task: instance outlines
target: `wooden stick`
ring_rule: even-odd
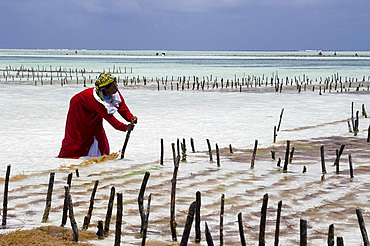
[[[320,148],[321,160],[322,174],[326,174],[325,158],[324,155],[324,148],[323,144]]]
[[[293,146],[290,153],[289,162],[290,163],[292,163],[294,152],[295,148]]]
[[[263,198],[263,204],[261,210],[260,230],[259,235],[259,246],[264,246],[265,244],[265,234],[266,220],[267,208],[268,198],[268,194],[266,193]]]
[[[185,139],[183,137],[183,141],[184,142],[180,143],[181,147],[182,161],[185,162],[187,157],[186,150],[187,150],[186,147]]]
[[[194,142],[193,138],[190,139],[192,151],[194,154],[195,151]]]
[[[67,177],[67,184],[69,187],[70,188],[71,188],[72,176],[74,175],[71,173],[69,173]]]
[[[213,240],[207,224],[207,222],[205,222],[205,233],[207,244],[209,246],[214,246]]]
[[[122,193],[117,193],[117,209],[116,224],[115,241],[115,246],[120,246],[121,238],[121,233],[122,219],[123,205],[122,201],[123,201],[122,197]]]
[[[4,192],[3,209],[2,223],[2,227],[5,227],[7,222],[7,214],[8,196],[8,189],[9,185],[10,173],[11,165],[8,165],[5,179]]]
[[[337,237],[337,246],[344,246],[344,244],[343,237]]]
[[[163,165],[164,153],[164,147],[163,138],[161,138],[161,150],[160,161],[160,165]]]
[[[98,221],[98,227],[97,225],[98,230],[96,234],[98,237],[98,239],[103,239],[104,237],[103,221],[101,220]]]
[[[220,220],[220,246],[223,246],[223,229],[224,213],[224,206],[225,196],[223,193],[221,196],[221,203]]]
[[[127,131],[124,143],[122,148],[121,155],[121,159],[125,158],[124,157],[125,152],[128,142],[128,141],[130,137],[131,131]]]
[[[233,145],[229,144],[229,151],[232,155],[233,151],[232,146]]]
[[[151,199],[151,193],[148,198],[147,211],[145,218],[145,222],[143,227],[142,230],[142,244],[140,245],[145,246],[146,237],[147,233],[148,224],[149,220],[150,207]]]
[[[64,227],[65,226],[67,221],[68,207],[68,197],[66,196],[65,195],[63,210],[62,218],[61,227]],[[72,175],[72,174],[71,172],[69,175],[68,173],[67,180],[67,184],[70,190],[71,187]]]
[[[175,143],[171,143],[172,148],[173,158],[174,165],[176,165],[176,156]]]
[[[307,246],[307,221],[302,219],[300,219],[300,246]]]
[[[195,207],[196,207],[196,203],[194,200],[189,207],[189,209],[185,225],[183,234],[182,239],[180,243],[180,246],[186,246],[188,242],[188,239],[190,234],[192,223],[194,219]]]
[[[334,226],[332,223],[329,227],[328,238],[328,246],[334,246],[334,241],[335,243],[334,238]]]
[[[242,214],[241,211],[238,215],[238,219],[239,231],[241,243],[242,246],[246,246],[246,244],[244,234],[242,220]]]
[[[370,142],[370,124],[368,128],[368,133],[367,142]]]
[[[47,194],[46,203],[46,204],[42,220],[42,224],[43,223],[47,222],[51,206],[52,194],[54,182],[55,172],[51,172],[50,174],[48,190]]]
[[[210,162],[213,162],[212,152],[210,143],[209,139],[206,139],[208,147],[209,156],[210,160]]]
[[[73,209],[72,196],[71,198],[70,190],[69,186],[65,186],[65,194],[67,198],[67,205],[69,212],[69,216],[73,233],[73,240],[74,242],[78,242],[78,238],[79,236],[77,224],[75,220]]]
[[[94,186],[93,191],[90,198],[90,204],[88,212],[84,219],[83,228],[85,230],[87,230],[90,223],[91,218],[94,205],[94,199],[96,192],[99,181],[97,180],[96,179]]]
[[[288,163],[289,157],[290,146],[290,142],[291,141],[287,140],[287,144],[286,149],[285,159],[284,163],[283,172],[287,172]]]
[[[279,131],[281,123],[284,110],[284,108],[282,108],[279,121],[277,129],[277,131]]]
[[[253,152],[251,160],[251,168],[253,169],[254,167],[256,154],[257,150],[258,140],[255,140],[255,143]]]
[[[104,229],[104,234],[107,236],[109,233],[109,229],[110,223],[112,212],[114,200],[115,194],[115,187],[112,187],[111,190],[108,206],[107,211],[105,222]]]
[[[336,167],[336,173],[339,174],[339,164],[340,158],[343,152],[345,145],[341,145],[341,147],[339,151],[337,149],[336,152],[336,158],[334,164]]]
[[[278,246],[279,242],[280,223],[281,214],[282,202],[283,201],[279,201],[278,206],[277,213],[276,226],[275,233],[275,237],[274,246]]]
[[[354,178],[353,171],[352,158],[350,153],[348,157],[349,161],[350,173],[350,178],[353,179]]]
[[[201,194],[198,190],[196,193],[196,201],[195,218],[195,230],[196,234],[195,238],[195,242],[198,243],[201,241],[201,237],[200,222],[201,218],[200,217],[201,199]]]
[[[361,232],[363,238],[364,246],[370,246],[369,241],[364,220],[362,214],[361,210],[360,209],[356,209],[356,212],[360,228]]]
[[[220,167],[220,163],[219,148],[217,142],[216,145],[216,154],[217,166]]]
[[[177,174],[179,166],[180,158],[180,156],[177,156],[174,167],[173,177],[171,181],[172,185],[171,192],[171,209],[170,224],[172,236],[172,240],[175,241],[177,241],[176,229],[175,212],[175,204],[176,190]]]
[[[145,190],[150,174],[149,172],[146,172],[144,176],[140,190],[138,197],[138,203],[141,220],[141,229],[140,231],[141,237],[142,235],[146,220],[146,216],[144,210],[144,196]]]

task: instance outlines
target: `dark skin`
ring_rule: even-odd
[[[112,82],[110,86],[105,88],[102,92],[105,96],[109,96],[115,94],[118,90],[117,82]],[[134,123],[135,125],[137,122],[137,117],[135,116],[133,116],[130,120],[131,123],[127,125],[127,131],[132,131],[134,127]]]

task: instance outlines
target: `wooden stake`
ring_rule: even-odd
[[[368,246],[370,245],[367,233],[365,224],[362,214],[361,210],[357,209],[356,208],[356,212],[360,228],[361,232],[363,238],[364,246]]]
[[[206,139],[208,147],[209,156],[210,160],[210,162],[213,162],[212,152],[210,143],[209,139]]]
[[[127,131],[124,143],[122,148],[121,155],[121,159],[125,158],[124,157],[125,152],[128,142],[128,141],[130,137],[131,131]]]
[[[284,110],[284,108],[282,108],[279,121],[277,129],[277,131],[279,131],[281,123]]]
[[[274,246],[278,246],[279,242],[280,223],[281,214],[282,202],[283,201],[279,201],[278,206],[277,213],[276,226],[275,233],[275,237]]]
[[[160,161],[160,165],[163,165],[164,153],[164,147],[163,138],[161,138],[161,150]]]
[[[201,194],[198,190],[196,193],[196,201],[195,218],[195,230],[196,234],[195,241],[196,243],[201,241],[201,237],[200,222],[201,218],[200,217],[201,199]]]
[[[96,234],[98,237],[98,239],[103,239],[104,237],[103,222],[104,221],[100,220],[98,222],[98,227],[97,225],[98,230]]]
[[[68,205],[68,197],[66,196],[65,195],[63,210],[62,218],[61,227],[64,227],[65,226],[67,221]],[[71,187],[72,175],[72,174],[71,172],[69,175],[68,173],[67,180],[67,184],[70,190]]]
[[[173,143],[171,144],[172,148],[173,158],[174,165],[176,165],[176,156],[175,143]]]
[[[224,204],[225,196],[223,193],[221,196],[221,203],[220,220],[220,246],[223,246],[223,229],[224,213]]]
[[[282,166],[281,165],[281,158],[279,158],[277,164],[278,167]]]
[[[260,230],[259,235],[259,246],[264,246],[265,244],[265,234],[266,220],[267,208],[268,198],[268,194],[266,193],[263,198],[263,204],[261,210]]]
[[[196,207],[196,203],[194,200],[189,207],[189,209],[185,225],[181,242],[180,241],[180,246],[186,246],[188,242],[188,239],[190,234],[192,223],[194,219],[195,207]]]
[[[175,212],[175,206],[176,188],[176,183],[178,168],[179,168],[180,156],[177,156],[174,167],[173,177],[171,181],[172,185],[171,192],[171,209],[170,224],[172,236],[172,240],[175,241],[177,241],[176,229]]]
[[[8,165],[5,179],[4,192],[3,209],[2,223],[2,227],[5,227],[7,222],[7,214],[8,196],[8,191],[9,185],[10,173],[11,165]]]
[[[300,219],[300,246],[307,246],[307,221],[302,219]]]
[[[220,163],[219,148],[217,142],[216,145],[216,154],[217,166],[220,167]]]
[[[46,204],[42,220],[42,224],[43,223],[47,222],[51,206],[52,194],[54,182],[55,172],[51,172],[50,174],[48,190],[47,194],[46,203]]]
[[[151,193],[148,198],[147,211],[145,218],[145,222],[143,227],[142,230],[142,244],[140,245],[145,246],[146,237],[147,233],[148,224],[149,220],[150,207],[151,199]]]
[[[257,150],[258,140],[255,140],[255,143],[253,152],[251,160],[251,168],[253,169],[254,167],[256,154]]]
[[[90,200],[90,204],[88,212],[84,219],[83,228],[85,230],[87,230],[90,223],[91,218],[94,205],[94,199],[96,192],[99,181],[97,180],[96,179],[92,194],[91,195]]]
[[[121,238],[121,232],[122,220],[123,204],[122,193],[117,193],[117,210],[116,223],[115,240],[115,246],[120,246]]]
[[[291,141],[287,140],[287,144],[286,149],[285,159],[284,163],[283,172],[287,172],[288,162],[289,158],[290,142]]]
[[[241,211],[238,215],[238,219],[239,231],[241,241],[241,245],[244,246],[246,246],[246,244],[245,240],[243,227],[242,220],[242,214]]]
[[[293,146],[290,153],[289,162],[290,163],[292,163],[293,156],[295,148]]]
[[[192,151],[194,154],[195,151],[194,142],[193,138],[190,139]]]
[[[141,219],[141,229],[140,231],[141,237],[142,235],[146,220],[146,216],[144,210],[144,196],[145,190],[150,174],[149,172],[146,172],[144,176],[140,190],[138,197],[138,201],[139,211]]]
[[[72,196],[71,198],[70,190],[69,186],[65,186],[65,194],[67,198],[67,205],[69,212],[69,216],[73,233],[73,240],[74,242],[78,242],[78,238],[79,236],[77,224],[75,220],[73,209]]]
[[[343,237],[337,237],[337,246],[344,246],[344,244]]]
[[[109,229],[110,223],[112,212],[114,200],[115,194],[115,187],[111,187],[111,191],[109,200],[108,205],[106,217],[105,221],[104,230],[104,234],[107,236],[109,233]]]
[[[207,222],[205,222],[205,233],[207,244],[209,246],[214,246],[213,240],[207,224]]]
[[[321,160],[322,174],[326,174],[325,158],[324,155],[324,148],[323,144],[320,148]]]
[[[332,223],[329,227],[328,238],[328,246],[334,246],[334,241],[335,243],[334,238],[334,226]]]
[[[354,178],[353,173],[353,171],[352,158],[350,153],[348,157],[349,161],[350,173],[350,178],[353,179]]]

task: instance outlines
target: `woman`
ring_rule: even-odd
[[[109,154],[109,144],[103,126],[103,118],[107,121],[116,129],[122,131],[131,131],[137,122],[137,117],[132,114],[126,105],[122,96],[118,89],[116,78],[109,73],[104,72],[100,74],[95,84],[95,88],[89,88],[73,96],[71,100],[66,122],[65,135],[58,158],[78,158],[84,156],[99,156]],[[117,120],[113,115],[117,111],[124,119],[131,123],[127,125]]]

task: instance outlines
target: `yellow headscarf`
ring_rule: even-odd
[[[95,85],[96,89],[96,91],[99,97],[104,101],[104,99],[102,95],[102,90],[110,85],[111,83],[116,82],[116,77],[112,76],[111,73],[106,72],[102,72],[104,73],[101,73],[96,81]]]

